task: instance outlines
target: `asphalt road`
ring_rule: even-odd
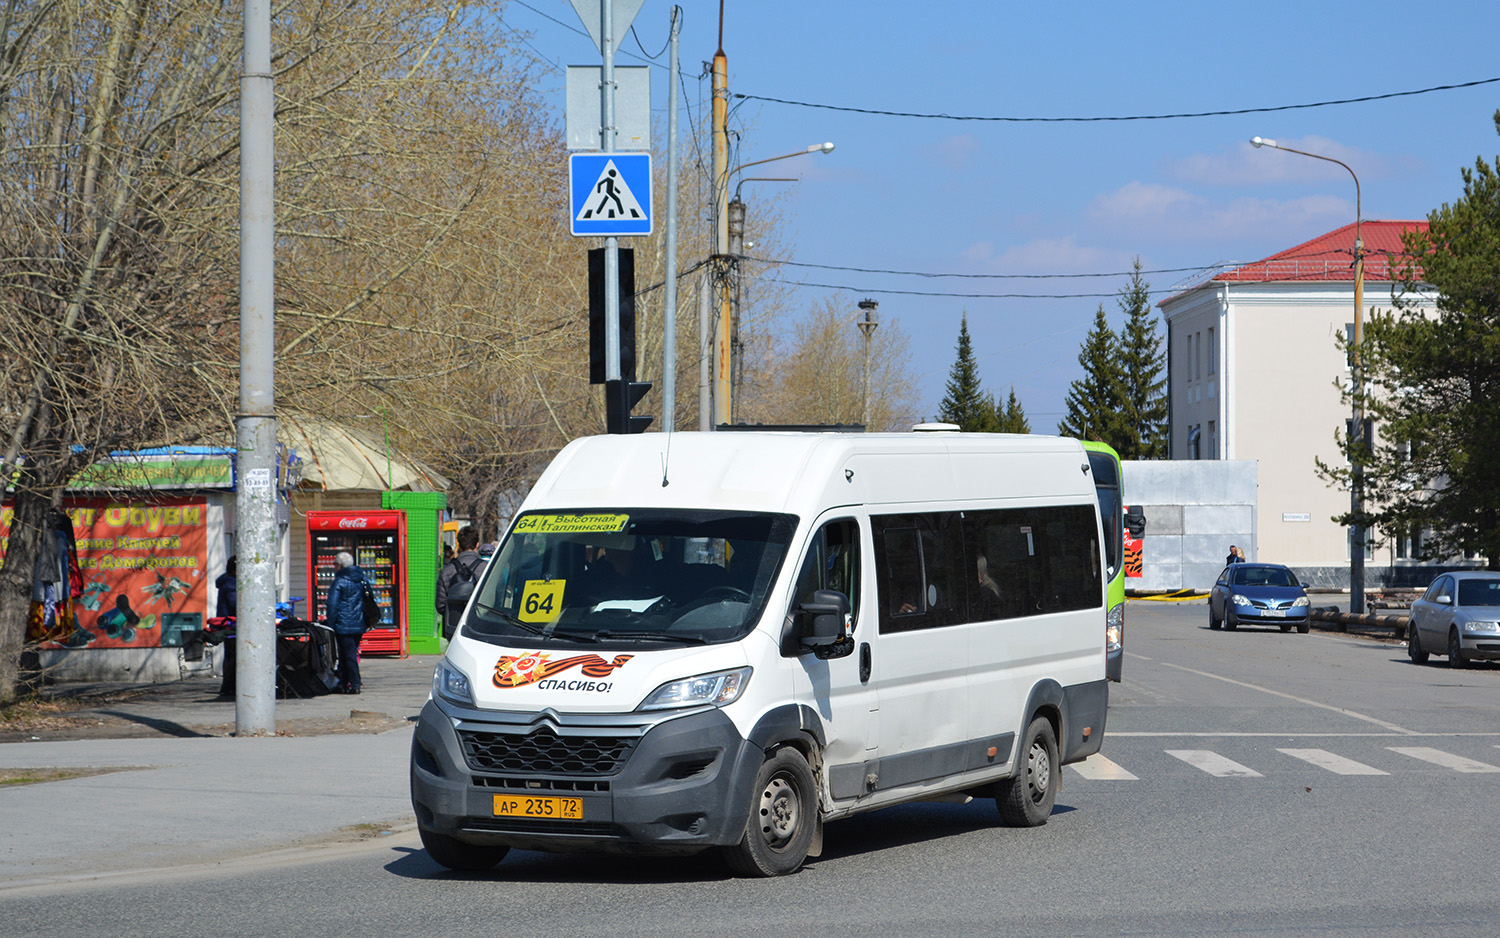
[[[1033,831],[999,828],[993,803],[913,805],[830,824],[824,854],[795,876],[769,881],[734,880],[714,857],[667,860],[515,853],[488,875],[463,877],[434,866],[408,831],[359,843],[294,850],[187,872],[159,873],[9,894],[0,903],[0,933],[43,936],[462,935],[848,935],[1493,936],[1500,921],[1500,718],[1500,666],[1459,670],[1410,664],[1402,646],[1328,633],[1210,632],[1203,604],[1130,603],[1124,684],[1113,689],[1103,758],[1066,769],[1062,794],[1050,823]]]

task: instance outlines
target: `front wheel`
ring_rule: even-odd
[[[425,850],[435,862],[451,870],[462,872],[481,872],[492,868],[504,859],[510,848],[505,846],[474,845],[419,827],[419,835]]]
[[[818,808],[815,781],[806,759],[795,748],[783,747],[775,752],[758,770],[745,831],[739,843],[724,849],[725,860],[733,871],[744,876],[769,877],[789,874],[798,870],[806,859],[818,824]]]
[[[1416,625],[1413,623],[1408,626],[1408,654],[1413,663],[1420,665],[1426,664],[1429,658],[1429,653],[1423,649],[1420,642]]]
[[[1002,822],[1010,827],[1033,827],[1045,824],[1052,811],[1060,785],[1060,762],[1056,737],[1051,723],[1044,717],[1036,717],[1027,729],[1016,773],[1009,781],[999,783],[996,799]]]
[[[1448,647],[1448,666],[1459,670],[1468,666],[1468,661],[1463,652],[1457,630],[1453,629],[1449,632]]]
[[[1222,621],[1219,617],[1215,615],[1212,599],[1208,602],[1209,620],[1209,628],[1213,630],[1221,629]]]

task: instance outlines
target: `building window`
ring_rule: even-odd
[[[1374,559],[1374,543],[1371,529],[1365,529],[1364,558],[1367,562]],[[1352,547],[1354,540],[1353,528],[1348,528],[1346,535],[1346,560],[1352,560]]]
[[[1346,355],[1345,366],[1346,370],[1352,371],[1353,365],[1354,341],[1354,323],[1346,323],[1344,328],[1346,343]]]
[[[1216,374],[1217,354],[1217,348],[1215,342],[1215,330],[1211,328],[1207,331],[1208,353],[1208,364],[1207,371],[1210,376]]]
[[[1188,458],[1192,460],[1197,460],[1202,458],[1201,451],[1201,429],[1200,425],[1194,425],[1189,428],[1188,437]]]
[[[1219,453],[1216,426],[1216,421],[1211,420],[1208,425],[1209,429],[1208,433],[1209,441],[1208,443],[1210,459],[1217,459]]]

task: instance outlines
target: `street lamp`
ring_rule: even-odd
[[[739,172],[749,167],[813,153],[829,153],[836,147],[831,141],[811,145],[802,150],[740,164],[729,170],[716,180],[716,234],[714,270],[719,296],[719,320],[714,330],[715,340],[713,348],[712,425],[729,424],[732,419],[733,350],[735,337],[734,302],[738,284],[738,267],[736,253],[730,246],[730,227],[735,218],[728,197],[730,180]],[[738,185],[736,191],[737,214],[742,236],[743,203],[738,202]],[[708,323],[699,323],[705,335],[708,331]]]
[[[1356,186],[1356,211],[1354,253],[1354,316],[1351,364],[1352,388],[1352,425],[1350,433],[1351,463],[1351,502],[1350,549],[1351,557],[1349,614],[1360,615],[1364,613],[1364,552],[1366,535],[1363,517],[1364,448],[1367,444],[1364,429],[1361,347],[1362,338],[1363,264],[1364,249],[1360,233],[1362,212],[1359,180],[1352,168],[1340,160],[1278,144],[1275,140],[1256,136],[1249,141],[1255,149],[1265,146],[1337,164],[1349,172]]]

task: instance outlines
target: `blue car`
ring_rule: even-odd
[[[1294,625],[1300,633],[1307,633],[1310,627],[1309,604],[1305,590],[1291,569],[1283,565],[1263,563],[1236,563],[1228,566],[1221,572],[1209,596],[1209,627],[1216,630],[1222,626],[1232,630],[1241,624],[1275,626],[1288,633]]]

